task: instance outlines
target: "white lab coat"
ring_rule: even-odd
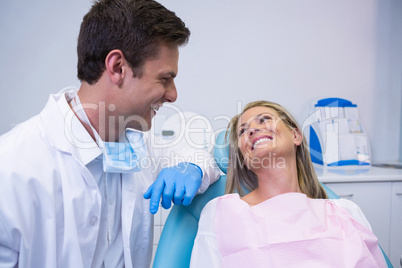
[[[40,114],[19,125],[9,132],[0,137],[0,267],[51,268],[62,267],[86,268],[91,267],[97,240],[101,207],[101,195],[95,180],[90,172],[81,161],[74,144],[69,140],[65,123],[68,117],[65,112],[68,108],[63,93],[51,95],[46,106]],[[156,161],[151,163],[149,168],[136,173],[122,174],[122,227],[125,267],[149,267],[152,254],[153,228],[153,217],[149,210],[149,201],[142,197],[167,162]],[[220,176],[215,164],[200,157],[199,152],[193,161],[203,169],[204,177],[200,192],[204,190]],[[146,144],[151,157],[156,158],[174,153],[169,149],[155,149]],[[190,150],[180,150],[186,160],[190,155]],[[211,158],[207,153],[203,152],[203,156]],[[64,111],[60,108],[60,104],[64,106]]]

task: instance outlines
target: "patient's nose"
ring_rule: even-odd
[[[251,137],[256,134],[256,133],[260,131],[260,129],[258,128],[250,128],[248,132],[249,133],[249,137]]]

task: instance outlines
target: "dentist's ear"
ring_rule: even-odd
[[[125,67],[126,63],[126,60],[122,51],[117,49],[110,51],[106,57],[105,62],[105,66],[106,70],[105,70],[111,82],[116,85],[121,85],[123,82],[124,76],[126,75],[126,71]]]
[[[297,146],[301,145],[302,141],[303,137],[302,139],[302,134],[299,129],[293,129],[293,132],[294,144]]]

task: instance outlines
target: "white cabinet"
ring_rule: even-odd
[[[395,268],[402,267],[402,182],[393,182],[392,191],[391,217],[391,227],[390,248],[390,252],[389,256],[391,261]]]

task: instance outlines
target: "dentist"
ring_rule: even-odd
[[[0,261],[0,267],[149,267],[151,262],[153,233],[153,215],[158,209],[160,200],[164,208],[169,208],[171,203],[189,205],[195,194],[204,192],[220,175],[208,152],[187,148],[155,146],[155,138],[149,132],[152,118],[163,104],[175,102],[177,95],[174,80],[178,72],[179,47],[187,43],[190,33],[186,26],[174,13],[153,0],[98,0],[83,19],[78,40],[78,77],[82,82],[79,90],[68,88],[51,96],[42,112],[0,137]]]

